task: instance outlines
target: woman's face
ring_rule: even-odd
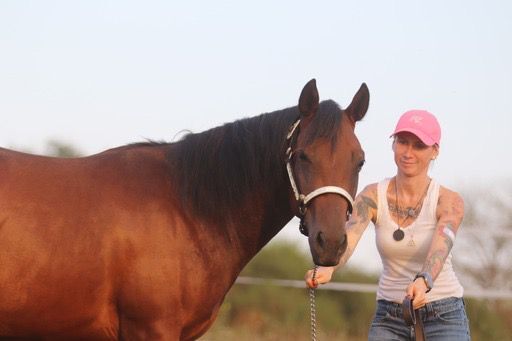
[[[439,151],[437,145],[429,146],[425,145],[416,135],[408,132],[402,132],[395,135],[393,144],[394,158],[399,172],[407,176],[413,176],[427,173],[430,161],[437,157]]]

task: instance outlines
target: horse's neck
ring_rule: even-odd
[[[241,207],[238,214],[234,215],[229,223],[225,226],[227,234],[231,240],[231,245],[239,256],[233,258],[235,271],[239,273],[245,266],[290,220],[294,216],[290,202],[290,185],[285,178],[280,188],[267,189],[263,189],[251,196]]]
[[[293,216],[290,202],[291,190],[285,167],[286,135],[288,128],[298,114],[297,110],[292,108],[228,124],[197,135],[192,135],[180,143],[170,147],[169,158],[176,161],[175,168],[171,174],[185,212],[194,220],[199,221],[199,235],[204,235],[225,251],[220,251],[236,274],[270,239],[274,237]],[[246,131],[253,132],[246,135]],[[227,177],[230,173],[232,178]]]
[[[292,209],[290,206],[290,191],[289,186],[284,186],[279,193],[276,192],[272,195],[262,195],[257,199],[247,202],[244,206],[244,211],[248,214],[239,215],[238,221],[232,226],[236,231],[235,233],[238,237],[239,243],[239,247],[243,254],[242,261],[246,263],[258,253],[290,220],[293,216]]]

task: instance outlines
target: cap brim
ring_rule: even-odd
[[[428,146],[432,146],[437,143],[437,142],[421,131],[414,129],[410,128],[407,128],[403,129],[398,129],[389,137],[391,137],[401,132],[409,132],[413,134],[419,138],[424,144]]]

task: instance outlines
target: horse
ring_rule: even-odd
[[[370,95],[364,82],[345,111],[333,100],[320,101],[314,78],[303,87],[297,106],[234,121],[199,133],[190,133],[173,143],[149,141],[117,147],[91,156],[74,158],[47,157],[0,149],[0,338],[51,340],[191,340],[199,338],[211,326],[228,291],[245,265],[295,216],[301,217],[301,228],[308,236],[313,261],[319,265],[335,265],[346,248],[345,224],[357,189],[359,172],[364,162],[364,153],[354,131],[356,122],[365,117]]]

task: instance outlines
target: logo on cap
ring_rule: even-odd
[[[424,118],[416,115],[410,118],[410,122],[411,121],[416,124],[421,124],[421,123],[423,119]]]

